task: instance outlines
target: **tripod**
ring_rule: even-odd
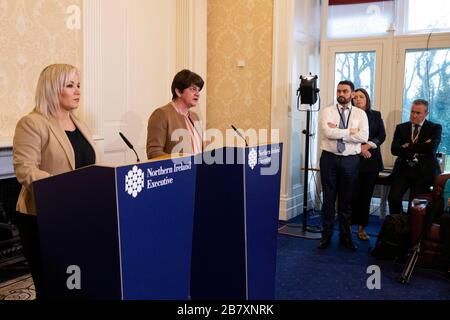
[[[297,91],[297,109],[300,111],[304,111],[299,109],[300,102],[300,98],[302,98],[302,104],[309,104],[309,108],[306,110],[306,129],[301,132],[305,134],[304,169],[304,179],[303,202],[303,218],[302,224],[289,224],[280,229],[280,233],[304,238],[308,239],[317,240],[321,238],[321,231],[320,227],[308,227],[307,223],[308,205],[308,180],[309,166],[310,138],[312,135],[310,131],[311,115],[312,112],[316,112],[320,110],[320,99],[319,102],[319,106],[317,110],[312,110],[312,106],[317,100],[317,94],[319,91],[316,86],[317,76],[311,77],[312,76],[306,77],[300,76],[301,81],[299,89]]]
[[[426,214],[424,225],[420,235],[416,243],[412,249],[404,266],[399,279],[399,282],[403,284],[408,284],[416,264],[421,252],[421,246],[424,239],[433,222],[436,212],[436,208],[438,208],[438,204],[436,204],[436,201],[440,204],[438,199],[437,201],[436,199],[432,209],[428,212]]]

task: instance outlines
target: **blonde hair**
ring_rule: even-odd
[[[43,69],[39,77],[37,84],[35,98],[35,106],[34,111],[36,111],[47,117],[55,115],[60,107],[60,96],[63,89],[69,80],[69,78],[75,74],[79,74],[78,69],[72,65],[66,64],[52,64]]]

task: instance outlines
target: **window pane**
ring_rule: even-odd
[[[446,0],[409,0],[407,31],[414,31],[414,32],[427,30],[440,31],[450,30],[450,1]]]
[[[356,4],[346,5],[334,5],[328,7],[328,19],[327,36],[330,38],[356,37],[361,36],[386,34],[386,33],[394,19],[394,1],[379,1],[379,2]]]
[[[421,98],[429,101],[429,120],[442,124],[442,138],[439,151],[447,154],[450,150],[450,126],[447,124],[450,123],[450,110],[449,106],[450,100],[450,47],[445,49],[417,50],[406,50],[405,75],[402,120],[403,122],[409,120],[410,107],[413,100]]]
[[[359,52],[351,52],[337,53],[335,61],[335,89],[339,81],[344,80],[351,80],[354,84],[356,88],[364,88],[369,94],[372,101],[374,96],[375,66],[376,52],[374,51],[363,51]]]

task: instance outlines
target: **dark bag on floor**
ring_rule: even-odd
[[[410,248],[410,217],[406,214],[403,213],[399,214],[395,214],[386,216],[379,233],[375,246],[371,252],[373,256],[379,259],[392,260],[403,260],[405,259]]]

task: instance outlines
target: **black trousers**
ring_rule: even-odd
[[[352,216],[351,220],[352,224],[359,225],[365,227],[368,225],[368,221],[370,212],[370,207],[374,189],[379,172],[375,171],[373,172],[359,172],[358,178],[355,183],[354,187]]]
[[[46,298],[45,283],[44,278],[43,265],[41,256],[40,243],[38,232],[37,217],[32,215],[16,212],[14,219],[16,225],[19,230],[20,235],[23,248],[23,253],[28,262],[36,291],[36,299],[42,300]]]
[[[340,237],[346,239],[351,240],[350,223],[352,212],[352,202],[353,188],[357,175],[354,173],[359,171],[359,155],[353,155],[345,156],[337,155],[323,150],[320,160],[320,168],[323,197],[322,215],[323,237],[329,237],[332,235],[335,216],[335,208],[336,198],[338,198],[338,213],[340,233]]]
[[[388,197],[388,201],[390,214],[397,214],[404,211],[402,203],[404,195],[409,189],[410,191],[409,202],[416,196],[421,193],[430,193],[430,188],[434,180],[434,177],[424,177],[422,174],[418,165],[413,167],[405,166],[401,168],[394,174]],[[409,213],[410,202],[409,203],[408,210]]]

